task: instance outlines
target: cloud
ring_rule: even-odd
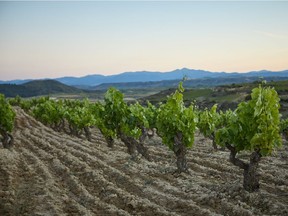
[[[270,38],[279,39],[288,39],[288,35],[281,34],[272,32],[262,31],[256,30],[253,32],[255,32],[259,34],[263,35]]]

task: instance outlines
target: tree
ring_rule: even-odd
[[[185,106],[183,100],[183,94],[184,89],[181,81],[177,90],[173,94],[169,96],[166,103],[161,105],[157,119],[157,130],[162,139],[164,144],[165,144],[173,151],[177,158],[177,164],[178,172],[184,172],[188,171],[186,156],[187,148],[192,147],[194,141],[195,125],[195,116],[192,104],[187,109]]]
[[[221,129],[218,130],[216,134],[216,140],[220,145],[225,146],[230,150],[230,162],[244,170],[243,177],[244,175],[243,185],[245,189],[250,192],[253,192],[259,189],[259,180],[257,172],[258,165],[262,157],[271,154],[275,147],[281,145],[281,138],[279,132],[279,124],[280,120],[279,115],[279,98],[276,91],[273,88],[260,86],[252,90],[250,101],[240,103],[235,111],[231,114],[227,125]],[[249,162],[246,162],[236,157],[237,154],[243,150],[250,151],[251,153]]]
[[[4,148],[11,148],[13,145],[13,136],[9,133],[13,131],[15,117],[15,113],[10,105],[6,100],[3,94],[0,94],[0,133],[2,137],[1,141],[3,145]]]

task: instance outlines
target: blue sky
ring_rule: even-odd
[[[288,1],[227,2],[207,1],[202,2],[194,1],[185,2],[173,1],[166,2],[162,1],[130,2],[115,1],[103,2],[96,1],[88,2],[37,2],[0,2],[0,80],[70,76],[83,76],[89,74],[115,74],[128,71],[168,71],[183,67],[213,71],[242,72],[266,69],[274,71],[288,69]]]

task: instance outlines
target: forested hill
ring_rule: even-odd
[[[30,97],[44,95],[57,94],[61,93],[78,94],[84,91],[74,87],[68,86],[57,81],[53,80],[34,80],[36,81],[31,81],[24,84],[19,85],[13,84],[0,84],[0,93],[4,94],[7,97],[14,97],[18,95],[21,97]]]

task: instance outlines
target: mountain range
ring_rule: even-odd
[[[125,72],[120,74],[114,75],[110,75],[106,76],[97,74],[93,75],[89,75],[81,77],[62,77],[53,79],[67,85],[74,86],[86,89],[88,88],[95,87],[101,84],[110,83],[110,84],[115,83],[145,82],[149,82],[171,80],[180,80],[184,77],[191,79],[216,78],[226,78],[249,77],[288,77],[288,70],[280,71],[271,71],[265,70],[257,71],[253,71],[245,73],[241,73],[235,72],[231,73],[221,72],[213,72],[202,70],[198,70],[183,68],[167,72],[151,72],[147,71],[131,72]],[[18,80],[4,81],[0,81],[0,84],[22,84],[31,81],[31,79],[27,80]]]

